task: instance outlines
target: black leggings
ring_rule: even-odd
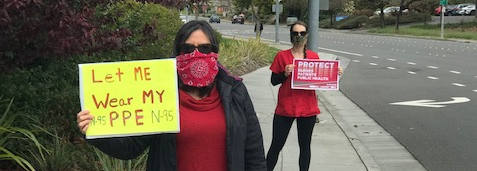
[[[286,141],[290,129],[292,124],[295,119],[294,117],[288,117],[277,115],[275,113],[273,121],[273,136],[271,145],[267,154],[267,165],[268,171],[273,171],[278,159],[278,156],[284,145]],[[299,162],[300,171],[308,171],[310,162],[311,153],[310,146],[313,129],[316,121],[316,115],[309,117],[297,117],[297,122],[298,140],[300,149]]]

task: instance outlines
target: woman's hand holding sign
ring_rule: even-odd
[[[93,118],[93,117],[88,110],[83,110],[77,114],[77,121],[78,127],[83,134],[86,134],[86,130],[88,129],[90,123]]]
[[[285,66],[285,70],[284,74],[287,78],[290,74],[291,75],[292,70],[293,72],[294,66],[293,64],[289,64]]]

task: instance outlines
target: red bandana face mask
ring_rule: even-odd
[[[218,65],[217,60],[219,55],[213,52],[208,54],[204,54],[198,51],[199,50],[194,50],[194,52],[186,54],[182,54],[176,57],[177,61],[177,69],[179,76],[184,84],[195,87],[203,87],[207,86],[213,82],[218,72]]]

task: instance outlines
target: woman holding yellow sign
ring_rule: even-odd
[[[120,159],[133,159],[143,153],[145,149],[149,147],[147,170],[173,171],[177,170],[182,171],[235,171],[266,170],[262,136],[260,126],[250,98],[246,89],[241,80],[229,75],[217,61],[219,48],[211,27],[206,21],[192,21],[187,23],[178,31],[174,44],[174,55],[177,61],[177,72],[179,76],[179,100],[180,122],[180,134],[161,134],[142,136],[92,139],[87,141],[107,154]],[[85,133],[93,117],[86,109],[77,114],[77,123],[81,131]]]

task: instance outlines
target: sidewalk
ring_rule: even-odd
[[[313,132],[311,146],[312,154],[310,166],[310,171],[366,171],[371,170],[420,171],[425,170],[421,164],[400,144],[363,111],[348,99],[339,91],[318,91],[319,102],[319,106],[322,113],[318,115],[320,122],[316,124]],[[242,76],[252,99],[262,130],[264,141],[265,152],[267,152],[271,142],[273,116],[277,100],[278,86],[273,87],[270,82],[271,71],[267,67],[263,67],[253,72]],[[298,163],[299,149],[296,130],[296,124],[294,123],[290,132],[286,143],[281,153],[274,171],[299,171]],[[336,59],[335,55],[323,53],[319,53],[321,59]],[[283,49],[290,47],[289,45],[269,44],[278,48]],[[346,59],[340,59],[345,75]]]

